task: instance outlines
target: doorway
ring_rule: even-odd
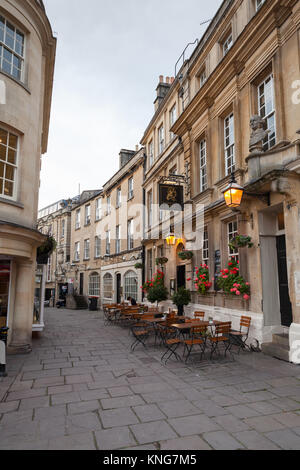
[[[289,295],[288,276],[287,270],[286,247],[286,239],[285,235],[277,237],[276,241],[277,249],[278,271],[279,285],[280,306],[281,316],[281,324],[286,327],[290,327],[293,321],[292,308]]]
[[[186,287],[186,266],[184,265],[180,265],[182,266],[177,266],[177,289],[179,289],[181,287]]]
[[[117,274],[116,277],[116,284],[117,298],[116,300],[118,305],[119,304],[121,303],[121,274]]]
[[[84,273],[80,273],[80,280],[79,295],[81,296],[83,295],[84,281]]]

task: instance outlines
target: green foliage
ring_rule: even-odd
[[[134,267],[136,268],[134,269],[143,269],[144,267],[143,263],[136,263]]]
[[[243,296],[244,300],[249,300],[250,296],[250,284],[244,280],[244,279],[240,274],[239,266],[239,262],[233,259],[228,262],[228,268],[221,271],[221,274],[218,280],[218,285],[225,293],[237,296]]]
[[[162,284],[158,284],[151,287],[150,287],[148,291],[147,296],[148,301],[152,303],[152,304],[156,302],[158,303],[162,301],[164,301],[168,299],[168,291],[166,287]]]
[[[237,234],[235,237],[230,240],[229,246],[232,251],[236,251],[239,248],[245,247],[252,248],[254,245],[250,236],[246,236]]]
[[[191,292],[183,287],[180,287],[177,292],[172,296],[172,300],[173,302],[177,307],[189,305],[189,304],[191,301]]]
[[[38,248],[37,252],[37,256],[47,255],[51,255],[55,250],[57,246],[57,242],[56,241],[52,236],[48,236],[45,242],[39,247]]]
[[[162,258],[156,258],[156,265],[158,266],[162,266],[168,262],[168,258],[164,257],[160,257]]]
[[[191,260],[193,258],[194,254],[192,251],[185,250],[180,252],[179,251],[178,255],[181,260]]]

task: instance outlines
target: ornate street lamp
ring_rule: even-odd
[[[166,241],[168,245],[169,246],[174,246],[176,243],[176,238],[174,234],[170,234],[166,237]]]
[[[232,209],[237,208],[239,208],[241,204],[243,196],[245,192],[244,188],[242,186],[238,185],[233,173],[231,175],[231,180],[229,185],[223,192],[225,201],[227,206]]]

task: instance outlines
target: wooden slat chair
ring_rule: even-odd
[[[204,322],[205,316],[205,312],[196,311],[198,312],[194,312],[194,317],[195,319],[199,319],[200,321],[203,320]]]
[[[139,309],[135,307],[136,308],[123,309],[121,310],[119,320],[122,326],[131,326],[136,320],[134,319],[134,315],[139,313]]]
[[[231,326],[231,322],[223,322],[218,325],[216,325],[214,334],[210,337],[208,337],[208,338],[211,343],[211,352],[210,359],[212,359],[214,353],[217,352],[219,356],[219,344],[223,344],[225,348],[225,358],[227,354],[228,349],[230,351],[231,347],[230,334]]]
[[[207,334],[206,335],[207,330],[207,326],[203,326],[199,327],[200,326],[196,327],[192,327],[190,330],[190,338],[183,341],[184,347],[184,356],[187,350],[187,354],[185,362],[187,363],[192,351],[195,346],[199,347],[201,351],[201,357],[200,359],[201,361],[206,348]],[[193,323],[193,320],[189,322]]]
[[[150,335],[150,332],[148,327],[143,325],[136,325],[131,328],[131,331],[134,338],[134,340],[131,346],[131,350],[134,351],[136,347],[140,344],[142,344],[146,349],[146,341]]]
[[[116,318],[116,316],[115,309],[118,307],[117,304],[103,304],[104,320],[104,325],[107,326],[108,324],[112,324]]]
[[[249,334],[252,319],[251,318],[251,317],[246,316],[242,316],[240,322],[240,329],[239,331],[233,330],[230,331],[230,336],[232,341],[232,345],[234,345],[238,346],[238,354],[240,354],[241,349],[246,349],[247,347],[251,353],[251,347],[246,344]]]

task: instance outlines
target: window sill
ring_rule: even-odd
[[[12,200],[4,198],[5,197],[0,197],[0,203],[9,204],[7,205],[12,205],[19,208],[24,209],[24,205],[21,203],[17,201]]]
[[[1,69],[0,70],[0,74],[1,74],[15,82],[17,84],[21,86],[27,93],[31,95],[31,92],[27,85],[26,85],[22,82],[17,79],[11,75],[7,73]]]

